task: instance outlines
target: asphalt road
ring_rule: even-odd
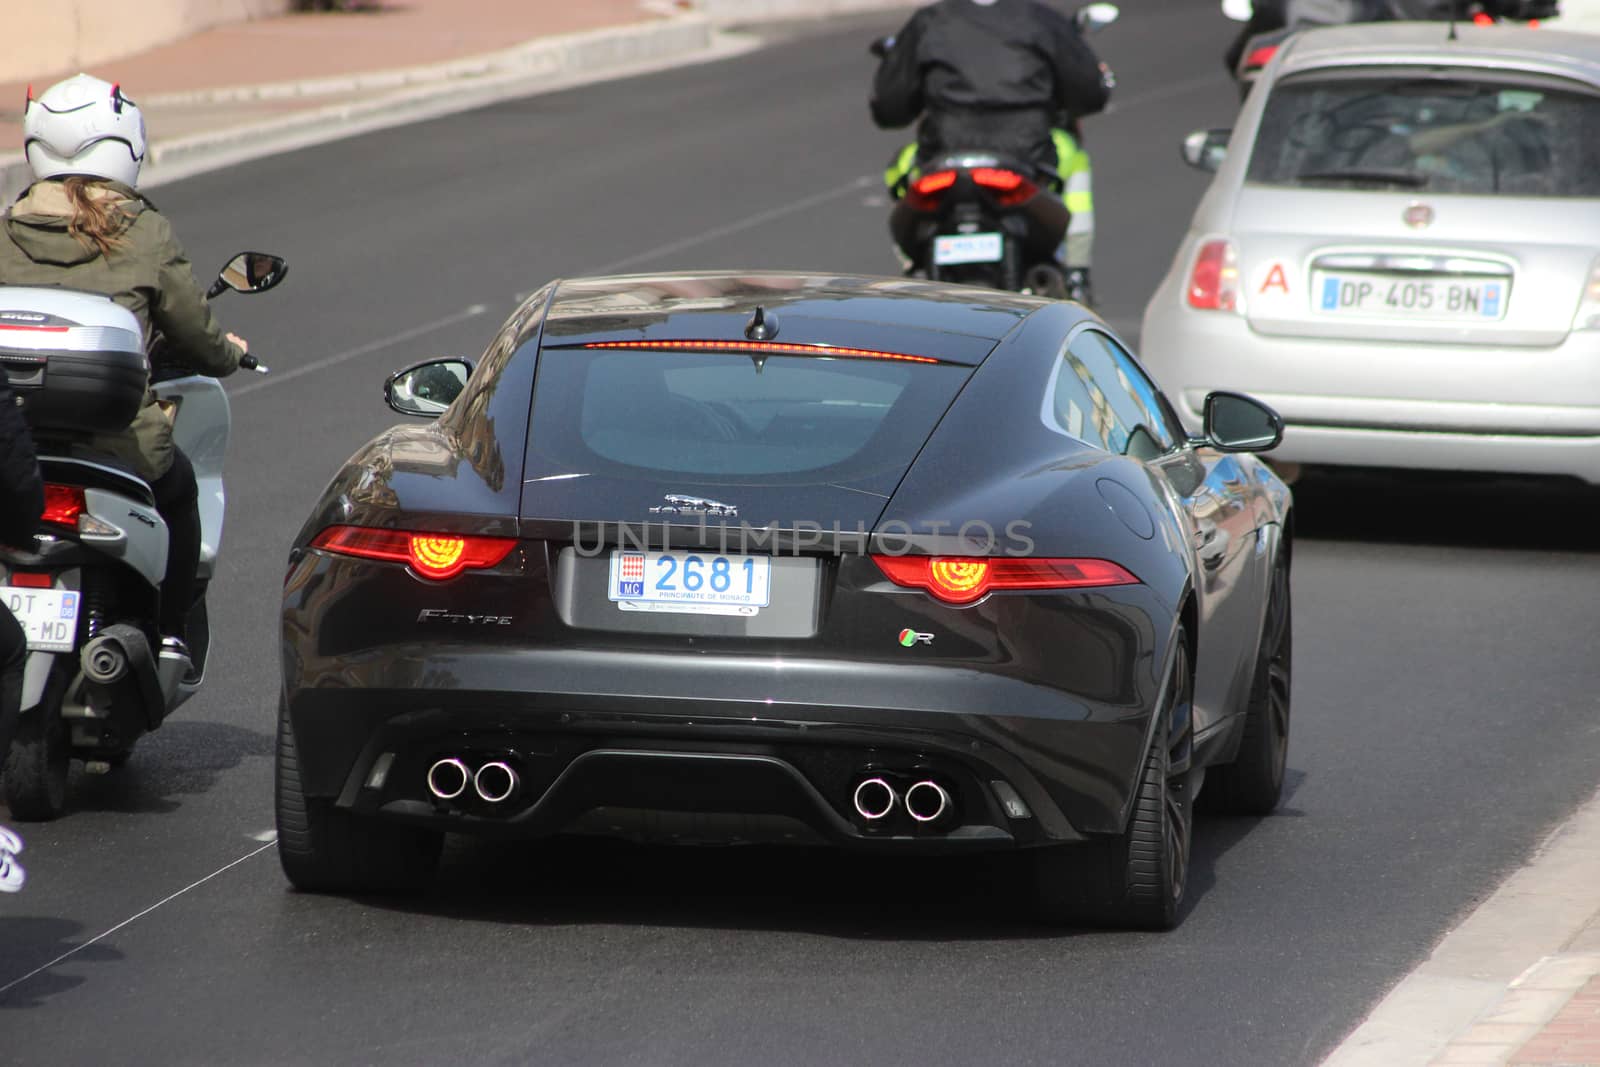
[[[867,40],[894,20],[867,18],[727,62],[537,98],[294,153],[162,188],[157,195],[203,267],[244,246],[285,253],[293,270],[282,290],[218,307],[276,373],[236,380],[226,556],[211,595],[217,653],[207,690],[144,743],[124,771],[76,781],[71,814],[27,833],[28,891],[0,902],[0,1062],[29,1063],[956,1062],[1289,1064],[1314,1062],[1560,819],[1595,788],[1600,751],[1592,638],[1600,565],[1581,497],[1498,485],[1362,482],[1305,486],[1295,575],[1297,668],[1290,793],[1278,816],[1199,823],[1188,916],[1165,936],[1042,929],[1011,914],[994,863],[886,862],[805,851],[658,850],[600,844],[452,848],[438,888],[416,901],[336,900],[289,892],[269,846],[278,599],[287,542],[336,464],[393,418],[378,398],[385,371],[431,354],[478,354],[517,298],[554,276],[602,270],[745,266],[892,272],[881,197],[868,179],[898,142],[866,122]],[[1177,139],[1191,128],[1227,124],[1234,100],[1218,61],[1230,31],[1207,0],[1128,2],[1124,19],[1097,41],[1121,77],[1116,108],[1089,128],[1099,191],[1099,296],[1112,323],[1131,328],[1177,243],[1204,180],[1178,162]]]

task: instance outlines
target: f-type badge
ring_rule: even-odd
[[[675,515],[703,515],[709,517],[737,518],[738,512],[737,506],[695,496],[675,494],[666,494],[664,505],[654,506],[649,509],[650,514]]]

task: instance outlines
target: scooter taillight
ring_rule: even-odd
[[[941,170],[922,175],[910,182],[905,199],[909,207],[919,211],[931,211],[937,206],[942,193],[954,185],[957,177],[956,170]]]
[[[45,505],[42,517],[42,522],[76,528],[79,517],[87,508],[83,487],[55,484],[45,484]]]
[[[981,167],[971,170],[971,176],[974,183],[988,191],[1000,206],[1009,207],[1021,204],[1032,198],[1037,192],[1037,185],[1017,172],[1002,168]]]

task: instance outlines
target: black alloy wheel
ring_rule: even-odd
[[[1191,802],[1193,674],[1185,631],[1175,633],[1173,662],[1156,731],[1144,760],[1128,828],[1115,838],[1038,850],[1033,856],[1035,899],[1040,917],[1053,922],[1083,921],[1157,930],[1171,929],[1177,924],[1190,869],[1193,806]]]
[[[1201,796],[1203,810],[1238,815],[1268,815],[1276,808],[1282,795],[1289,742],[1292,684],[1292,611],[1289,563],[1286,548],[1281,548],[1270,578],[1270,591],[1257,663],[1238,753],[1233,763],[1209,768]]]

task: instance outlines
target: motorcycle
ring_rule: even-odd
[[[1069,296],[1066,275],[1056,256],[1072,218],[1062,197],[1064,178],[1050,167],[975,146],[966,150],[951,151],[917,166],[890,192],[895,198],[888,229],[907,264],[906,275],[1063,298]],[[1116,4],[1093,3],[1079,9],[1073,17],[1081,33],[1088,34],[1110,25],[1120,15]],[[868,51],[881,61],[893,47],[893,37],[875,40]]]
[[[1230,20],[1245,23],[1225,55],[1225,63],[1239,87],[1241,100],[1247,97],[1253,84],[1284,42],[1294,33],[1311,27],[1390,21],[1470,22],[1478,26],[1517,21],[1537,28],[1540,20],[1558,16],[1560,0],[1221,0],[1222,13]]]
[[[82,759],[88,772],[103,773],[126,762],[139,738],[154,729],[202,687],[211,642],[204,591],[216,568],[224,514],[222,467],[231,424],[228,397],[219,381],[164,362],[159,336],[145,353],[139,319],[107,297],[67,289],[0,286],[0,356],[35,434],[46,487],[44,515],[32,546],[0,547],[0,602],[21,621],[28,640],[20,719],[0,774],[0,789],[15,819],[52,820],[64,811],[69,760]],[[147,379],[197,475],[202,536],[196,598],[188,617],[189,647],[163,642],[157,629],[159,596],[168,550],[168,532],[148,483],[110,461],[64,447],[51,430],[116,430],[127,425],[142,403]],[[259,293],[278,285],[288,272],[283,258],[243,252],[225,266],[207,292],[208,300],[228,291]],[[269,369],[247,354],[240,368],[265,373]]]

